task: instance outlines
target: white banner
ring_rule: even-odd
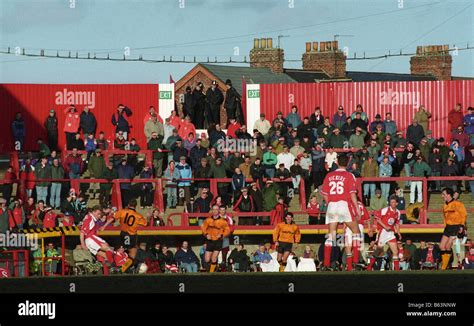
[[[260,84],[247,84],[246,104],[247,116],[246,122],[248,131],[252,134],[253,127],[256,120],[260,119]]]
[[[163,121],[171,115],[171,111],[174,110],[175,89],[175,84],[159,84],[159,99],[158,108],[159,114],[163,120]]]

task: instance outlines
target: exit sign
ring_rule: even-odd
[[[160,91],[159,94],[159,99],[172,99],[172,92],[170,91]]]
[[[248,90],[247,94],[248,98],[259,98],[260,96],[260,90]]]

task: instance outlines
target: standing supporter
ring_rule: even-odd
[[[220,124],[220,114],[221,106],[224,101],[224,96],[222,92],[219,88],[216,80],[213,80],[211,86],[206,93],[206,97],[208,108],[208,124]]]
[[[94,115],[90,110],[88,106],[85,106],[83,111],[80,116],[80,127],[84,135],[84,138],[88,138],[89,133],[90,134],[95,135],[97,126],[97,121]]]
[[[65,112],[66,116],[63,131],[65,132],[66,140],[66,146],[67,150],[72,150],[74,146],[73,145],[76,133],[78,132],[80,125],[80,116],[74,106],[69,106],[71,107],[66,108]]]
[[[51,150],[58,150],[58,119],[56,115],[56,113],[54,109],[49,110],[49,114],[44,123],[44,126],[46,130],[47,134],[48,144]]]
[[[432,114],[426,110],[426,109],[422,104],[418,109],[418,110],[415,114],[413,120],[417,120],[419,124],[423,129],[425,135],[427,133],[429,129],[428,126],[429,120],[432,116]]]
[[[450,133],[455,132],[458,126],[463,125],[464,116],[462,111],[462,107],[460,103],[456,104],[455,108],[451,110],[448,114],[449,131],[452,132]]]
[[[126,117],[131,117],[132,113],[131,109],[127,107],[120,103],[117,107],[116,113],[113,114],[111,120],[113,126],[114,124],[116,134],[117,134],[121,131],[123,134],[124,139],[126,140],[128,139],[128,135],[130,132],[130,125]]]

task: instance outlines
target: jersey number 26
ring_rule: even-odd
[[[340,195],[344,193],[344,183],[341,181],[332,181],[329,183],[330,189],[330,194],[333,195]]]

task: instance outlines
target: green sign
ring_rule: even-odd
[[[259,98],[260,96],[260,90],[248,90],[247,95],[248,98]]]
[[[159,99],[172,99],[172,91],[160,91],[159,94]]]

